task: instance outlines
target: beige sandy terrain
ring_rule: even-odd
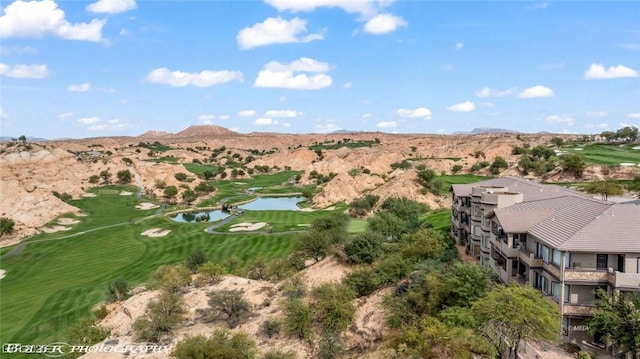
[[[266,222],[262,222],[254,223],[243,222],[243,223],[234,224],[229,228],[229,232],[244,231],[253,231],[257,230],[266,226],[267,224]]]
[[[59,224],[64,225],[66,226],[75,224],[80,223],[80,221],[76,219],[72,218],[59,218],[58,221]]]
[[[71,227],[65,226],[56,225],[52,227],[43,227],[39,229],[46,233],[55,233],[61,231],[66,231],[71,229]]]
[[[6,270],[1,270],[0,268],[0,279],[4,278],[6,275]]]
[[[81,195],[83,196],[82,197],[88,198],[92,198],[98,196],[94,193],[85,193]]]
[[[151,228],[141,233],[141,235],[151,237],[163,237],[167,235],[172,231],[170,230],[159,228]]]
[[[119,195],[124,196],[129,196],[133,195],[133,193],[128,191],[121,191],[119,194]]]
[[[159,205],[152,203],[148,202],[144,202],[134,206],[137,208],[141,210],[147,210],[157,208],[159,208]]]

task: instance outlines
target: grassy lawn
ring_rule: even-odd
[[[213,164],[209,164],[187,163],[183,163],[182,165],[190,172],[194,173],[196,175],[200,176],[204,175],[204,172],[209,171],[215,174],[219,172],[221,167],[217,165]]]
[[[326,143],[309,146],[309,150],[310,149],[314,151],[319,149],[322,150],[332,150],[337,149],[343,147],[351,148],[366,147],[370,147],[378,143],[374,140],[362,140],[360,141],[341,143]]]
[[[425,221],[431,224],[434,229],[446,232],[449,232],[451,225],[451,210],[441,210],[443,211],[432,212],[428,213],[423,219]]]
[[[363,219],[355,218],[351,218],[349,225],[347,230],[349,234],[355,234],[365,232],[367,228],[367,220]]]
[[[583,147],[569,148],[563,148],[563,150],[573,153],[583,154],[586,164],[609,165],[619,165],[622,163],[640,163],[640,150],[634,150],[633,147],[640,146],[637,144],[589,144]]]
[[[182,262],[192,250],[200,249],[207,253],[209,259],[220,263],[232,256],[237,256],[244,261],[259,255],[269,258],[283,256],[291,251],[298,237],[297,233],[276,233],[281,231],[305,228],[297,224],[308,224],[312,219],[331,212],[271,211],[246,212],[238,221],[267,221],[274,230],[274,234],[248,233],[241,235],[213,235],[205,233],[203,224],[178,223],[164,216],[150,217],[156,210],[142,211],[133,207],[140,201],[134,196],[122,196],[118,194],[122,189],[134,192],[131,187],[105,187],[96,189],[97,197],[75,200],[71,202],[88,216],[77,217],[81,222],[68,231],[34,236],[30,241],[43,240],[29,245],[20,254],[2,260],[2,269],[7,270],[7,276],[0,281],[2,297],[0,304],[0,342],[45,343],[64,340],[62,330],[80,317],[89,315],[91,308],[102,300],[107,283],[121,276],[133,284],[143,283],[159,265]],[[166,237],[152,238],[141,236],[141,232],[156,227],[172,230]],[[265,185],[282,182],[286,174],[270,180],[265,176],[249,182]]]

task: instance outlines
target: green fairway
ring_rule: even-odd
[[[367,220],[363,219],[355,218],[351,218],[349,225],[347,230],[349,234],[355,234],[363,232],[367,229]]]
[[[630,163],[636,164],[640,163],[640,149],[632,149],[639,146],[638,144],[590,144],[583,147],[568,148],[570,149],[562,148],[566,151],[583,155],[587,164],[608,165],[618,165],[626,163],[632,164]]]
[[[434,229],[446,232],[449,232],[452,223],[451,218],[451,210],[443,210],[441,211],[433,212],[429,213],[424,217],[424,221],[430,223]]]
[[[136,192],[134,187],[114,187],[96,188],[96,197],[75,200],[70,203],[81,209],[84,215],[73,218],[81,221],[66,231],[39,235],[28,239],[30,243],[21,253],[2,260],[1,268],[7,271],[7,276],[0,281],[2,298],[0,305],[0,342],[45,343],[63,340],[62,333],[65,327],[79,318],[90,314],[90,309],[102,300],[107,283],[121,276],[133,284],[141,284],[159,265],[182,262],[190,252],[196,249],[204,251],[212,261],[222,263],[231,256],[236,256],[245,261],[258,255],[271,258],[289,254],[298,238],[297,230],[304,230],[313,219],[332,212],[328,211],[305,212],[299,211],[248,211],[237,221],[268,222],[273,230],[271,234],[261,232],[237,234],[209,234],[204,232],[205,224],[178,223],[164,216],[153,216],[158,209],[143,211],[134,207],[140,202],[135,195],[123,196],[119,194],[121,190]],[[166,237],[149,238],[140,234],[152,227],[172,230]],[[271,178],[259,177],[254,181],[263,185],[284,180],[290,177],[290,173]],[[12,248],[2,250],[4,255]]]

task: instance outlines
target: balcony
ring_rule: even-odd
[[[584,316],[592,316],[595,310],[595,306],[587,304],[571,304],[565,303],[563,309],[563,315]]]
[[[560,279],[560,269],[551,263],[547,263],[543,261],[543,268],[548,272],[555,276],[556,278]]]
[[[530,252],[523,246],[521,246],[518,252],[518,257],[521,262],[525,264],[530,268],[536,268],[543,267],[543,262],[542,258],[537,258],[534,254]]]
[[[640,273],[626,273],[615,271],[612,276],[609,274],[609,279],[612,285],[617,289],[625,289],[640,290]]]
[[[606,269],[586,268],[579,268],[569,268],[565,269],[564,274],[564,280],[574,282],[585,282],[589,283],[594,282],[612,282],[612,276]]]

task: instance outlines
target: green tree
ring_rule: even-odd
[[[517,284],[506,286],[500,284],[473,304],[472,310],[480,325],[480,329],[484,336],[496,349],[498,353],[518,357],[518,349],[521,341],[554,340],[558,339],[558,332],[560,317],[557,308],[542,296],[540,292],[530,286],[524,286]]]
[[[4,217],[0,217],[0,237],[4,235],[8,235],[12,233],[14,229],[15,223],[12,219]]]
[[[188,269],[193,273],[195,273],[201,265],[205,264],[208,260],[206,254],[202,250],[198,249],[189,253],[185,261],[185,265],[187,269]]]
[[[326,231],[310,230],[308,232],[301,236],[296,245],[296,251],[306,258],[312,259],[318,262],[327,256],[330,252],[332,240],[330,233]]]
[[[112,175],[108,170],[102,170],[99,175],[103,180],[103,182],[108,184]]]
[[[132,178],[132,176],[131,172],[127,169],[116,172],[119,183],[123,184],[127,184],[131,182]]]
[[[152,342],[160,342],[168,336],[174,328],[184,320],[185,308],[184,299],[180,293],[162,291],[158,298],[148,303],[144,315],[136,320],[133,324],[133,329],[137,339]]]
[[[592,182],[585,187],[585,192],[593,194],[599,194],[602,200],[608,200],[609,196],[616,196],[620,195],[624,193],[623,187],[619,185],[615,182],[611,180],[604,181]]]
[[[22,135],[18,138],[18,142],[19,141],[24,144],[25,144],[27,140],[25,135]]]
[[[586,167],[586,164],[582,155],[578,154],[567,154],[562,157],[562,165],[564,170],[568,172],[573,174],[574,176],[578,178],[582,177],[583,172]]]
[[[539,159],[542,159],[547,160],[556,154],[555,153],[552,149],[541,145],[538,145],[532,149],[531,154],[535,157]]]
[[[587,323],[590,334],[603,333],[603,339],[615,345],[617,349],[621,349],[631,354],[634,359],[640,358],[640,294],[635,292],[626,292],[614,291],[611,295],[600,289],[596,294],[596,309],[592,318]]]
[[[311,325],[312,323],[313,317],[311,309],[308,304],[299,298],[291,298],[285,300],[283,304],[284,316],[283,322],[285,331],[289,334],[299,339],[310,339],[312,335]]]
[[[130,289],[128,284],[124,278],[118,278],[108,284],[106,292],[106,302],[112,302],[121,301],[126,299],[130,296],[129,291]]]
[[[162,265],[152,275],[149,285],[150,289],[160,289],[171,293],[175,293],[183,291],[185,287],[191,283],[191,275],[189,270],[183,265],[175,265],[171,266],[167,265]]]
[[[254,359],[256,355],[255,343],[244,333],[237,333],[233,334],[225,330],[217,329],[210,338],[200,335],[189,337],[177,343],[175,350],[171,353],[172,357],[179,359]]]
[[[503,158],[499,156],[494,159],[494,160],[490,167],[490,172],[495,175],[499,174],[500,173],[502,169],[507,169],[508,165],[507,161]]]
[[[564,145],[564,140],[560,137],[554,137],[552,138],[551,139],[551,143],[555,146],[559,148],[560,147]]]
[[[100,177],[97,175],[91,175],[89,178],[89,183],[94,184],[99,182]]]
[[[385,237],[380,233],[369,231],[364,232],[350,238],[344,246],[344,250],[350,263],[355,264],[367,263],[370,264],[383,252]]]
[[[616,137],[625,141],[626,142],[633,142],[637,141],[638,137],[638,128],[634,126],[626,126],[616,131]]]
[[[198,267],[197,270],[200,275],[200,277],[210,284],[213,284],[221,280],[222,276],[226,273],[226,268],[216,263],[210,262],[206,262]]]
[[[172,186],[169,186],[165,187],[163,192],[165,197],[169,198],[167,199],[171,199],[174,197],[178,194],[178,190],[176,186],[170,185]]]
[[[249,303],[244,298],[243,292],[239,290],[218,290],[208,294],[209,298],[208,302],[211,310],[210,315],[211,319],[225,321],[230,328],[234,328],[248,318],[251,313]]]
[[[86,317],[81,319],[80,319],[68,327],[64,332],[64,336],[67,342],[73,345],[84,346],[89,346],[100,342],[108,337],[110,330],[98,324],[95,320],[90,317]],[[74,357],[80,356],[78,354]]]
[[[179,172],[174,175],[175,179],[182,182],[187,180],[187,176],[186,174],[182,172]]]
[[[332,283],[325,283],[313,289],[312,295],[315,300],[313,307],[315,316],[320,322],[324,332],[335,333],[339,333],[347,329],[355,314],[355,306],[351,303],[355,297],[355,293],[345,286]]]
[[[183,201],[190,204],[191,203],[197,199],[197,193],[190,189],[187,189],[181,194]]]
[[[453,166],[451,171],[452,171],[453,174],[457,174],[459,172],[463,169],[463,166],[459,164],[457,164]]]

